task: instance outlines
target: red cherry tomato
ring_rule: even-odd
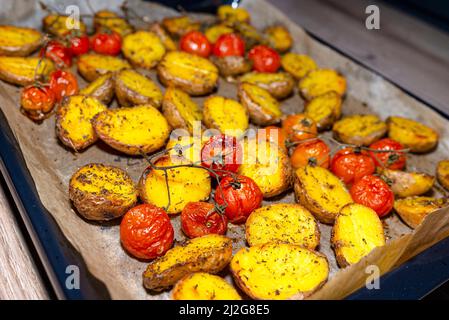
[[[64,97],[73,95],[78,93],[78,83],[76,78],[71,72],[67,71],[59,70],[55,70],[50,75],[50,88],[53,92],[55,96],[56,102],[60,102]]]
[[[190,238],[200,237],[209,234],[225,234],[227,229],[227,219],[225,215],[222,215],[216,212],[213,204],[202,202],[189,202],[184,208],[181,214],[181,226],[184,233]]]
[[[69,37],[70,45],[69,49],[73,55],[78,56],[84,54],[88,52],[90,48],[90,42],[88,36],[86,35],[69,34],[68,37]]]
[[[362,178],[354,183],[350,189],[350,193],[354,201],[355,202],[364,205],[373,209],[377,213],[379,217],[383,217],[389,213],[393,207],[394,201],[394,195],[392,191],[386,182],[380,178],[376,176],[372,175],[367,175]]]
[[[211,45],[210,43],[204,34],[198,31],[190,31],[182,36],[180,43],[180,49],[183,51],[200,56],[206,58],[210,55],[211,51]]]
[[[242,147],[235,137],[223,135],[218,135],[210,138],[203,146],[201,152],[201,156],[202,166],[208,168],[215,170],[218,176],[222,177],[228,175],[228,174],[237,172],[240,166],[242,158]],[[216,176],[211,173],[214,178]]]
[[[257,45],[250,50],[248,54],[249,60],[253,61],[253,70],[260,72],[264,72],[273,73],[279,69],[281,65],[281,60],[279,54],[273,49],[264,45]]]
[[[244,223],[252,212],[256,209],[260,207],[263,199],[263,195],[262,192],[258,186],[251,178],[240,175],[234,176],[227,176],[222,179],[216,190],[214,199],[217,204],[221,206],[226,206],[225,213],[230,222],[237,224]]]
[[[133,256],[140,259],[154,259],[163,255],[172,246],[174,237],[174,231],[168,215],[163,209],[150,204],[142,204],[130,209],[124,216],[120,225],[120,237],[123,247]]]
[[[233,56],[244,56],[245,52],[245,44],[243,39],[239,35],[232,33],[224,34],[219,37],[215,43],[213,47],[213,54],[218,57]]]
[[[92,37],[92,41],[91,45],[93,50],[98,53],[106,55],[112,55],[114,56],[119,54],[121,50],[122,42],[122,38],[118,33],[114,32],[101,32],[96,34]]]
[[[374,161],[377,166],[382,166],[394,170],[401,170],[405,167],[406,163],[406,156],[404,152],[376,152],[370,151],[370,154]],[[399,150],[403,150],[404,148],[402,144],[396,141],[389,138],[385,138],[373,143],[369,147],[370,149],[381,150],[393,150],[391,151]]]
[[[30,86],[23,89],[21,93],[21,105],[22,109],[26,114],[30,118],[37,121],[44,119],[49,112],[51,112],[55,104],[55,96],[53,92],[49,86]]]
[[[307,165],[311,162],[315,164],[324,168],[328,168],[330,160],[330,150],[326,143],[319,139],[308,141],[303,142],[296,146],[290,158],[292,166],[295,169]]]
[[[64,68],[72,66],[72,54],[69,48],[65,47],[61,42],[55,41],[50,41],[46,46],[41,49],[40,54],[41,57],[45,57],[51,59],[55,63],[58,68]]]
[[[344,182],[347,184],[351,184],[357,181],[363,177],[367,175],[373,174],[375,171],[375,166],[374,162],[367,152],[363,151],[354,150],[353,148],[346,148],[337,152],[333,157],[331,161],[331,171]]]

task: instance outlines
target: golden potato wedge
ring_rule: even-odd
[[[92,163],[82,167],[73,174],[70,180],[69,187],[69,197],[80,215],[89,220],[109,220],[117,218],[124,214],[137,203],[137,191],[131,178],[126,172],[119,168],[102,164]]]
[[[163,95],[157,84],[143,74],[131,69],[125,69],[115,74],[115,91],[118,102],[121,107],[129,107],[137,105],[149,104],[157,108],[161,107]]]
[[[248,117],[248,113],[245,107],[244,107],[238,102],[234,100],[219,96],[211,96],[205,100],[203,108],[203,119],[206,127],[216,129],[225,134],[233,136],[241,136],[247,129],[249,124]]]
[[[445,189],[449,190],[449,160],[443,160],[439,162],[437,166],[436,173],[438,181]]]
[[[93,81],[102,75],[112,72],[120,71],[121,70],[131,68],[130,64],[126,61],[117,57],[97,54],[84,54],[79,57],[77,64],[78,71],[84,79],[89,82]]]
[[[264,31],[268,38],[269,43],[273,48],[282,53],[287,51],[291,48],[293,44],[293,40],[289,31],[285,26],[281,25],[274,25],[266,28]]]
[[[278,144],[270,141],[262,140],[255,138],[249,138],[244,140],[243,145],[243,160],[239,170],[239,174],[249,177],[259,186],[263,194],[264,198],[270,198],[278,195],[286,191],[291,187],[293,178],[291,164],[287,154]]]
[[[262,126],[272,125],[280,122],[282,113],[279,102],[266,90],[254,84],[248,83],[241,83],[238,88],[238,96],[241,103],[248,111],[250,119],[254,124]]]
[[[299,85],[299,89],[301,94],[305,100],[310,100],[315,97],[331,91],[335,91],[338,94],[342,96],[346,93],[346,79],[342,75],[338,74],[335,70],[327,69],[317,69],[309,72],[300,80]]]
[[[336,93],[332,91],[316,97],[305,103],[304,114],[314,120],[316,124],[319,131],[324,131],[330,129],[333,125],[341,116],[342,101],[341,96]]]
[[[65,36],[69,32],[74,29],[78,30],[82,33],[86,33],[86,27],[85,23],[81,20],[77,21],[71,16],[60,15],[54,14],[49,14],[43,18],[43,29],[52,35],[60,37]],[[70,26],[74,27],[71,29],[68,27]]]
[[[192,100],[188,94],[181,90],[170,86],[165,93],[162,104],[162,111],[172,128],[180,128],[188,130],[189,133],[193,134],[195,122],[198,122],[199,128],[201,128],[202,112],[196,103]]]
[[[182,162],[187,161],[193,163],[201,163],[201,151],[203,146],[210,138],[205,135],[197,136],[186,135],[178,136],[171,134],[168,142],[166,146],[166,150],[169,150],[168,155],[173,158],[173,162],[180,161]]]
[[[343,206],[353,202],[350,195],[342,181],[328,170],[319,166],[313,166],[307,165],[296,170],[294,189],[298,202],[312,212],[317,219],[323,223],[332,224]]]
[[[367,146],[380,139],[387,133],[387,124],[375,115],[369,114],[367,115],[353,115],[347,116],[334,123],[333,128],[333,134],[335,139],[344,143],[362,146]]]
[[[123,37],[122,52],[125,57],[133,66],[148,69],[155,67],[163,57],[166,51],[164,45],[158,36],[154,32],[141,30]]]
[[[17,56],[24,57],[29,55],[36,50],[41,46],[43,42],[43,38],[40,32],[34,29],[24,27],[20,27],[4,25],[0,25],[0,56]]]
[[[326,257],[320,253],[292,244],[281,244],[270,243],[266,244],[253,246],[249,248],[243,248],[238,251],[231,260],[230,267],[233,277],[240,288],[249,296],[254,299],[268,300],[303,299],[309,296],[323,285],[327,280],[329,272],[329,266]]]
[[[112,73],[106,73],[95,80],[89,84],[84,88],[79,91],[80,95],[84,95],[91,96],[99,100],[105,104],[109,104],[112,100],[114,96],[114,85],[115,81]]]
[[[250,15],[248,11],[244,8],[240,7],[234,8],[230,5],[222,5],[218,7],[217,11],[217,15],[220,20],[226,22],[249,22],[250,20]]]
[[[426,193],[432,188],[435,181],[435,178],[429,174],[417,172],[408,172],[397,170],[391,170],[386,168],[384,169],[378,169],[381,176],[388,184],[395,195],[401,198],[413,196],[418,196]]]
[[[317,69],[317,65],[313,59],[310,56],[293,53],[288,53],[283,55],[281,59],[281,64],[283,69],[290,74],[296,79],[300,79],[307,75],[309,72]]]
[[[210,93],[216,88],[218,80],[218,69],[213,63],[206,59],[189,53],[177,51],[173,51],[167,53],[159,64],[157,68],[158,77],[164,86],[174,86],[181,89],[190,95],[204,95]]]
[[[56,133],[61,142],[66,146],[76,151],[83,150],[97,141],[98,137],[91,123],[93,118],[99,113],[106,110],[106,106],[94,97],[79,95],[74,95],[64,99],[62,103],[57,110],[56,117]]]
[[[385,238],[382,223],[375,211],[370,208],[359,204],[353,203],[344,206],[336,217],[332,232],[331,241],[339,266],[343,268],[352,264],[359,262],[363,257],[367,255],[375,248],[385,245]]]
[[[287,73],[279,72],[275,73],[251,72],[246,74],[239,78],[240,83],[246,82],[249,83],[254,84],[268,91],[271,95],[277,99],[282,99],[292,94],[294,86],[294,81],[292,77]]]
[[[247,220],[245,225],[246,239],[250,246],[266,244],[267,243],[287,243],[299,245],[305,248],[314,250],[320,244],[320,231],[317,222],[311,213],[302,206],[298,204],[277,203],[268,206],[264,206],[253,211]]]
[[[246,49],[249,49],[259,44],[268,45],[268,41],[266,40],[264,36],[257,28],[250,24],[245,22],[235,21],[233,22],[228,22],[238,34],[242,36],[244,40]]]
[[[418,153],[425,153],[434,149],[438,142],[439,136],[437,132],[431,128],[414,120],[395,116],[387,118],[388,134],[390,138],[399,142],[405,147],[410,149],[411,152]]]
[[[211,56],[210,59],[217,67],[221,76],[229,80],[233,80],[228,78],[237,76],[251,71],[252,65],[249,60],[244,57],[238,56],[227,56],[223,57]]]
[[[169,17],[162,19],[162,25],[171,35],[176,37],[180,37],[186,33],[191,31],[195,31],[200,30],[201,26],[199,22],[192,20],[189,16],[185,16]]]
[[[210,26],[206,29],[204,34],[210,43],[213,44],[217,41],[219,37],[225,34],[233,33],[234,32],[233,28],[225,24],[218,24]]]
[[[155,108],[151,105],[142,105],[129,108],[109,109],[96,115],[92,121],[93,126],[98,137],[114,149],[130,155],[137,155],[151,153],[163,147],[170,134],[170,128],[164,116]]]
[[[165,255],[151,262],[147,268],[143,275],[143,283],[146,288],[155,291],[161,291],[171,287],[184,277],[192,273],[197,272],[217,273],[227,266],[232,257],[232,239],[219,235],[212,234],[192,239],[167,251]]]
[[[416,197],[411,197],[395,200],[394,208],[404,222],[409,226],[414,229],[416,228],[423,222],[427,215],[439,209],[447,206],[447,200],[443,198],[435,198],[431,197],[415,196]]]
[[[177,50],[177,46],[173,39],[170,36],[161,25],[160,23],[152,23],[148,29],[150,31],[157,35],[161,41],[167,51],[173,51]]]
[[[202,272],[197,272],[186,276],[179,281],[177,283],[173,289],[172,296],[173,300],[241,300],[240,296],[234,287],[222,278],[218,276]]]
[[[126,36],[134,31],[134,28],[125,19],[120,17],[117,13],[107,10],[100,10],[95,13],[93,21],[95,30],[97,32],[108,31],[112,31],[118,33],[122,37]]]
[[[140,198],[145,202],[161,207],[165,207],[169,205],[168,209],[166,210],[168,214],[175,214],[181,212],[187,203],[192,202],[203,201],[208,199],[211,191],[211,181],[209,173],[205,169],[190,167],[180,167],[166,170],[168,175],[168,185],[170,192],[170,199],[168,194],[164,170],[157,170],[149,167],[144,172],[139,182],[139,190]],[[172,166],[181,163],[181,161],[175,161],[175,157],[166,156],[156,161],[155,166],[162,168],[163,167]]]
[[[37,79],[43,79],[49,75],[55,68],[53,62],[48,59],[42,59],[39,64],[39,57],[16,57],[0,56],[0,79],[9,83],[22,86],[26,86],[32,84]]]

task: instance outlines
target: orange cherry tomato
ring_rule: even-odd
[[[354,201],[355,202],[364,205],[373,209],[377,213],[380,218],[386,215],[392,210],[394,202],[394,195],[392,191],[386,182],[380,178],[376,176],[372,175],[367,175],[362,178],[354,183],[350,189],[350,193]]]
[[[108,55],[112,55],[114,56],[119,54],[121,50],[122,44],[122,38],[117,32],[100,32],[96,34],[92,37],[91,44],[92,49],[96,52],[101,54]]]
[[[280,68],[281,64],[281,59],[278,53],[273,49],[267,46],[263,45],[257,45],[250,50],[248,54],[248,59],[253,62],[253,70],[259,72],[263,72],[274,73]]]
[[[53,92],[49,86],[28,86],[23,89],[21,93],[21,106],[26,115],[33,120],[38,121],[43,119],[53,110],[55,103],[55,96]]]
[[[374,162],[367,152],[363,151],[355,150],[352,148],[344,148],[346,149],[339,150],[333,157],[331,161],[331,171],[344,182],[347,184],[351,184],[357,181],[363,177],[367,175],[373,174],[375,171],[375,164]]]
[[[330,149],[325,142],[319,139],[308,141],[303,142],[296,146],[290,158],[292,166],[295,169],[305,166],[311,163],[320,166],[324,168],[328,168],[330,160]]]
[[[290,142],[300,141],[317,137],[318,133],[316,124],[313,119],[310,118],[303,114],[296,114],[294,115],[290,115],[285,118],[282,123],[282,127],[285,134],[287,140]]]
[[[200,237],[209,234],[225,234],[227,229],[227,220],[226,216],[216,212],[213,204],[204,202],[189,202],[184,208],[181,214],[181,226],[184,233],[190,238]]]
[[[233,33],[224,34],[219,37],[215,43],[213,47],[213,54],[218,57],[233,56],[244,56],[245,52],[245,43],[243,39],[238,35]]]
[[[55,96],[56,102],[60,102],[64,97],[74,95],[78,93],[78,83],[76,78],[71,72],[67,71],[59,70],[55,70],[50,75],[50,88],[53,92]]]
[[[167,213],[163,209],[150,204],[143,204],[132,208],[124,216],[120,225],[120,237],[123,247],[133,256],[140,259],[154,259],[163,255],[172,246],[174,237],[174,231]]]
[[[190,31],[182,36],[180,43],[180,50],[196,55],[206,58],[210,55],[211,51],[211,45],[205,35],[199,31]]]
[[[377,166],[382,166],[394,170],[401,170],[405,168],[406,162],[406,156],[404,152],[377,152],[369,151],[370,154],[374,161]],[[388,138],[385,138],[373,143],[369,147],[370,149],[381,150],[393,150],[391,151],[403,150],[404,148],[402,144],[392,139]]]
[[[285,144],[286,140],[284,132],[281,128],[274,126],[268,126],[262,129],[265,129],[265,132],[258,130],[257,133],[257,137],[258,141],[268,141],[276,144],[282,149],[286,152],[287,148]]]
[[[58,41],[50,41],[46,46],[41,49],[40,54],[41,57],[45,57],[51,59],[55,63],[58,68],[69,68],[72,64],[72,54],[69,48],[68,49],[65,45]]]

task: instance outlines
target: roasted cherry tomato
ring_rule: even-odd
[[[354,201],[355,202],[364,205],[373,209],[377,213],[379,217],[383,217],[389,213],[393,207],[394,201],[394,195],[392,191],[386,182],[380,178],[376,176],[372,175],[367,175],[362,178],[354,183],[350,189],[350,193]]]
[[[180,49],[183,51],[200,56],[206,58],[210,55],[211,51],[211,45],[205,35],[199,31],[191,31],[182,36],[180,43]]]
[[[237,224],[244,223],[252,212],[256,209],[260,207],[263,199],[263,195],[259,187],[251,178],[240,175],[236,175],[234,176],[227,176],[222,179],[216,190],[214,199],[217,204],[225,207],[225,213],[230,222]]]
[[[219,37],[215,43],[213,47],[213,54],[218,57],[233,56],[244,56],[245,52],[245,44],[243,39],[238,35],[234,33],[230,33],[228,34],[224,34]]]
[[[226,216],[216,212],[213,204],[202,202],[189,202],[184,208],[181,214],[181,226],[184,233],[190,238],[200,237],[209,234],[225,234],[227,229],[227,220]]]
[[[294,169],[311,164],[317,165],[325,168],[329,168],[330,156],[330,149],[325,142],[319,139],[314,140],[304,141],[297,145],[294,150],[290,157],[291,163]]]
[[[49,112],[53,110],[55,103],[55,96],[53,92],[49,86],[28,86],[22,90],[21,95],[21,106],[26,115],[33,120],[39,121],[45,118]]]
[[[141,259],[154,259],[163,255],[172,246],[174,237],[174,231],[168,215],[163,209],[150,204],[142,204],[131,209],[124,215],[120,225],[120,237],[123,247],[131,254],[135,257]]]
[[[357,181],[363,177],[367,175],[373,174],[375,171],[375,164],[374,162],[367,152],[350,148],[344,148],[346,149],[339,150],[333,157],[331,161],[331,171],[344,182],[347,184],[351,184]]]
[[[121,50],[122,42],[121,36],[115,32],[101,32],[94,35],[92,39],[91,45],[93,50],[98,53],[106,55],[112,55],[114,56],[119,54]]]
[[[201,158],[202,166],[208,168],[215,170],[216,174],[221,177],[228,175],[228,174],[237,172],[240,166],[242,158],[242,147],[235,137],[223,135],[216,135],[218,136],[213,136],[203,145],[201,152]],[[213,173],[210,174],[215,177]]]
[[[87,35],[73,32],[67,35],[67,37],[70,43],[69,49],[73,55],[78,56],[84,54],[88,52],[90,48],[90,43],[89,38]]]
[[[69,48],[60,42],[56,41],[50,41],[46,46],[41,49],[40,56],[45,57],[51,59],[55,63],[58,68],[64,68],[72,66],[72,54]]]
[[[260,72],[264,72],[273,73],[279,69],[281,65],[281,60],[279,54],[273,49],[267,46],[263,45],[257,45],[250,50],[248,54],[248,58],[253,62],[253,70]]]
[[[286,142],[285,134],[281,128],[274,126],[268,126],[262,129],[265,129],[265,131],[259,130],[257,131],[257,135],[258,141],[268,141],[277,144],[280,148],[286,152],[287,150],[285,142]]]
[[[406,156],[404,152],[378,152],[370,151],[370,154],[374,161],[377,166],[382,166],[394,170],[401,170],[405,167],[406,163]],[[373,143],[369,147],[370,149],[381,150],[393,150],[391,151],[403,150],[404,148],[402,144],[396,141],[389,138],[385,138]]]
[[[78,93],[78,83],[76,78],[71,72],[67,71],[59,70],[55,70],[50,75],[50,88],[53,92],[55,96],[56,102],[60,102],[64,97],[73,95]]]
[[[285,118],[282,123],[282,127],[287,140],[290,142],[300,141],[317,137],[318,133],[317,132],[317,128],[316,124],[313,119],[310,118],[303,114],[298,114],[294,115],[290,115]]]

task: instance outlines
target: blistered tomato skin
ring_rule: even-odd
[[[382,152],[370,151],[370,154],[374,161],[376,165],[387,168],[393,170],[401,170],[405,168],[406,162],[406,156],[404,152],[383,152],[391,150],[394,151],[403,150],[404,146],[400,143],[392,139],[388,138],[384,138],[370,145],[370,149],[378,150]]]
[[[180,49],[183,51],[200,56],[206,58],[210,55],[211,51],[211,45],[210,43],[204,34],[198,31],[190,31],[183,36],[180,41]]]
[[[50,112],[53,108],[55,103],[55,97],[53,91],[47,86],[37,87],[39,86],[31,86],[24,88],[21,94],[21,105],[25,112],[39,112],[46,113]]]
[[[213,47],[213,54],[218,57],[235,56],[244,56],[245,52],[245,44],[243,39],[239,35],[232,33],[226,34],[220,36],[215,43]]]
[[[204,145],[201,151],[201,166],[214,170],[219,177],[227,176],[228,174],[237,172],[240,166],[242,158],[242,147],[235,137],[223,135],[218,135],[210,138]],[[211,171],[211,177],[216,177]]]
[[[374,162],[367,152],[354,150],[353,148],[346,148],[337,152],[333,157],[331,161],[331,171],[345,183],[350,185],[367,175],[373,174],[375,171],[375,164]]]
[[[274,73],[280,68],[281,64],[281,59],[277,51],[269,47],[263,45],[259,45],[252,48],[249,52],[248,57],[253,63],[253,70],[259,72],[263,72]]]
[[[55,41],[50,41],[46,46],[41,49],[40,56],[42,57],[46,57],[50,59],[60,68],[71,67],[72,63],[72,53],[70,49],[65,46],[61,42]]]
[[[293,168],[295,169],[311,164],[317,165],[327,169],[329,167],[330,157],[330,149],[325,142],[319,139],[316,139],[308,141],[302,142],[297,145],[294,150],[290,157],[291,163]]]
[[[227,220],[226,216],[216,212],[213,204],[204,202],[191,202],[185,206],[181,214],[181,227],[184,234],[190,238],[200,237],[209,234],[218,234],[222,235],[226,233],[227,227]]]
[[[122,42],[122,38],[118,33],[114,32],[102,32],[96,34],[92,37],[91,44],[92,49],[96,52],[101,54],[108,55],[116,56],[121,52]]]
[[[76,78],[71,72],[67,71],[59,70],[55,70],[50,75],[50,88],[53,92],[55,96],[56,102],[60,102],[64,97],[74,95],[78,93],[78,83]]]

